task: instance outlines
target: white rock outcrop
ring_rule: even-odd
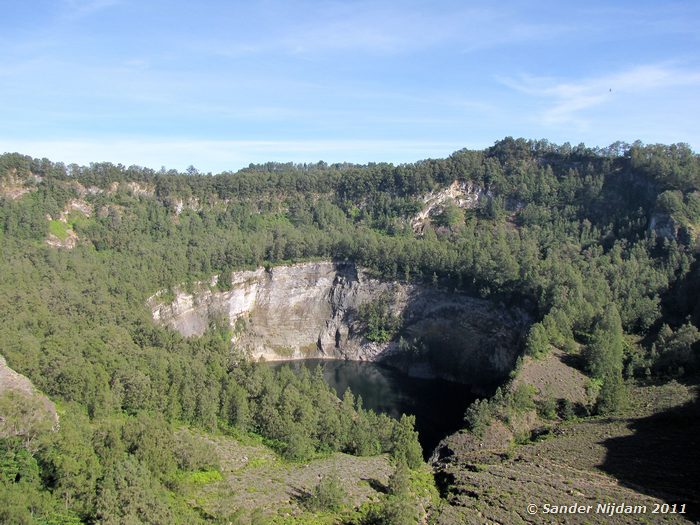
[[[491,193],[469,181],[460,181],[454,180],[450,186],[441,190],[428,193],[423,198],[423,209],[411,219],[411,224],[415,233],[422,233],[426,224],[430,218],[440,213],[448,202],[452,202],[458,207],[464,209],[473,209],[478,207],[483,199],[491,197]]]

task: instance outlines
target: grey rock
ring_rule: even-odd
[[[314,262],[232,273],[229,291],[220,291],[215,288],[217,277],[206,283],[197,283],[191,293],[175,289],[175,301],[164,303],[162,291],[147,300],[155,322],[172,327],[184,336],[202,335],[215,317],[231,325],[233,333],[232,344],[254,359],[283,360],[314,358],[385,361],[413,375],[424,377],[442,377],[472,383],[481,383],[503,377],[513,368],[530,318],[522,310],[505,308],[490,301],[432,287],[376,279],[366,270],[351,263]],[[388,297],[390,311],[402,319],[402,330],[395,340],[385,343],[371,342],[364,337],[365,329],[358,315],[358,308],[382,296]],[[408,342],[420,341],[420,351],[400,349],[399,336]]]

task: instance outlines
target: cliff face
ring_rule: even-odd
[[[176,290],[175,301],[165,303],[160,293],[150,298],[149,303],[155,322],[170,326],[185,336],[202,335],[213,319],[224,320],[234,329],[233,344],[253,357],[269,360],[285,360],[307,358],[340,358],[355,360],[387,360],[414,375],[439,376],[467,382],[483,382],[501,377],[508,373],[514,364],[528,320],[526,315],[483,300],[426,286],[379,281],[353,264],[318,262],[232,273],[229,291],[215,290],[216,277],[210,283],[197,285],[192,293]],[[381,297],[387,299],[390,312],[402,319],[401,338],[418,344],[409,349],[395,341],[380,344],[365,339],[366,328],[357,313],[360,307]]]

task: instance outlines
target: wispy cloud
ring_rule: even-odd
[[[676,68],[663,65],[643,65],[617,73],[584,79],[572,82],[564,82],[551,78],[524,76],[517,79],[501,79],[502,83],[515,90],[540,100],[544,103],[544,108],[539,115],[539,119],[545,124],[572,124],[584,127],[587,123],[586,110],[611,103],[623,97],[641,95],[681,86],[686,87],[700,85],[700,71]]]
[[[500,2],[445,0],[430,3],[423,0],[264,0],[260,2],[210,1],[205,10],[191,1],[59,0],[39,11],[31,2],[19,2],[0,25],[0,115],[5,131],[0,132],[0,147],[69,161],[88,162],[102,159],[153,166],[195,164],[201,169],[221,169],[263,160],[406,161],[428,156],[441,156],[468,145],[485,146],[504,136],[546,137],[550,140],[606,144],[616,140],[687,141],[698,147],[700,64],[695,27],[700,9],[683,0],[667,6],[622,2],[610,13],[610,2],[595,0],[584,5],[546,2],[539,5],[513,0]],[[270,138],[272,143],[239,141]]]
[[[122,3],[122,0],[64,0],[65,12],[65,17],[73,19],[80,18],[94,14],[108,8],[110,8]]]
[[[506,46],[529,44],[539,42],[553,41],[568,33],[577,31],[576,27],[567,23],[551,23],[547,24],[531,22],[527,23],[519,21],[516,13],[494,13],[493,19],[474,20],[469,28],[469,32],[462,45],[462,52],[468,53]]]
[[[250,32],[245,30],[227,35],[223,39],[210,33],[198,35],[181,44],[193,50],[221,57],[236,58],[249,55],[280,53],[298,58],[306,58],[351,53],[389,56],[411,54],[441,47],[466,53],[509,44],[553,39],[576,26],[566,24],[522,21],[523,13],[514,6],[496,8],[486,3],[473,2],[468,5],[448,2],[436,9],[434,5],[417,2],[404,2],[400,9],[395,3],[378,0],[367,2],[322,2],[296,5],[286,2],[267,2],[264,9],[253,7],[246,15],[257,21],[258,31]]]

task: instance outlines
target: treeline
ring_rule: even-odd
[[[139,198],[123,193],[90,197],[102,215],[77,227],[98,251],[154,253],[147,264],[162,271],[150,276],[145,288],[168,287],[189,280],[244,267],[321,257],[354,260],[391,279],[439,281],[484,295],[503,295],[514,300],[528,300],[545,319],[547,341],[563,346],[591,328],[594,315],[610,302],[617,303],[626,331],[644,333],[661,318],[661,296],[673,281],[689,272],[693,259],[692,225],[697,216],[698,159],[686,146],[649,146],[616,144],[604,150],[552,146],[548,142],[505,139],[484,152],[461,151],[444,160],[432,160],[404,166],[378,165],[265,165],[215,177],[167,174],[101,164],[69,171],[65,178],[90,183],[137,181],[155,184],[155,199]],[[428,227],[423,238],[416,239],[406,219],[420,207],[416,196],[452,180],[468,180],[492,192],[484,206]],[[49,175],[34,194],[4,205],[0,219],[10,237],[42,239],[46,234],[45,212],[55,215],[75,191],[59,183],[61,178]],[[648,227],[657,213],[674,216],[683,231],[668,242],[653,236]],[[197,211],[186,209],[175,222],[170,206],[173,196],[199,195],[204,203],[220,197],[226,205],[204,204]],[[5,155],[3,163],[19,171],[32,169],[46,175],[57,171],[48,163]],[[316,182],[297,191],[297,183],[310,177]]]
[[[386,206],[386,200],[416,197],[457,180],[467,180],[489,189],[503,199],[515,199],[524,204],[570,206],[583,211],[593,211],[596,193],[603,189],[606,199],[614,198],[634,205],[647,204],[665,190],[679,190],[684,193],[698,189],[699,182],[697,155],[685,144],[653,145],[615,143],[608,148],[592,149],[584,146],[554,145],[549,142],[507,138],[484,151],[461,150],[444,159],[433,159],[397,166],[385,163],[371,163],[367,165],[317,163],[300,165],[272,163],[254,165],[235,173],[225,172],[215,176],[199,174],[193,167],[183,173],[107,163],[94,163],[88,166],[65,165],[18,154],[0,155],[0,178],[15,172],[20,177],[31,174],[53,181],[72,181],[106,190],[115,183],[137,182],[152,185],[159,199],[198,197],[203,203],[216,199],[235,200],[262,196],[266,198],[294,193],[309,194],[332,194],[335,202],[344,208],[361,205],[364,209],[382,194],[378,207]],[[618,192],[623,187],[628,191]]]

